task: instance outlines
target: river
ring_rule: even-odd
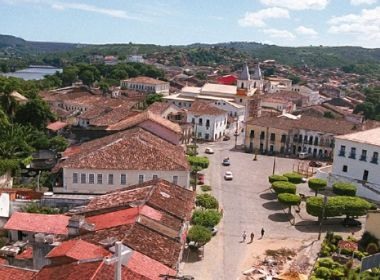
[[[30,67],[13,72],[11,72],[3,74],[4,76],[9,77],[13,77],[20,78],[26,80],[39,80],[43,79],[45,75],[51,75],[55,74],[56,71],[61,72],[62,72],[62,69],[49,66],[48,66],[31,65]]]

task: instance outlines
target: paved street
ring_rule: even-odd
[[[254,232],[256,241],[260,236],[261,227],[265,227],[265,234],[264,239],[304,239],[316,238],[315,225],[309,226],[310,222],[316,220],[307,215],[303,209],[295,222],[305,223],[309,225],[293,227],[290,223],[284,209],[277,201],[276,196],[271,193],[269,189],[268,176],[272,174],[273,166],[273,157],[258,155],[258,160],[253,162],[253,155],[233,150],[234,142],[234,136],[230,141],[206,144],[201,144],[199,150],[202,155],[205,147],[212,147],[215,153],[208,156],[210,160],[209,169],[201,171],[206,175],[206,184],[212,185],[212,194],[218,198],[225,215],[218,226],[219,232],[205,247],[203,260],[197,259],[191,256],[185,256],[182,270],[183,274],[193,275],[197,279],[237,279],[241,272],[241,266],[255,242],[253,244],[241,243],[243,230],[247,232],[248,242],[250,233]],[[294,159],[276,158],[276,173],[280,174],[292,171]],[[234,177],[233,181],[225,181],[222,176],[226,170],[232,171]],[[313,195],[304,183],[298,186],[298,191],[307,195]],[[228,167],[222,166],[222,159],[229,156],[232,165]],[[237,142],[241,144],[241,139]]]

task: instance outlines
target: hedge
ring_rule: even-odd
[[[322,190],[326,187],[327,183],[327,181],[322,179],[314,178],[308,180],[308,184],[309,188],[315,191],[315,196],[317,196],[318,192],[318,191]]]
[[[219,208],[219,204],[217,199],[213,196],[209,194],[205,193],[207,194],[203,194],[197,195],[196,200],[196,205],[199,206],[203,207],[207,209],[217,209]]]
[[[199,156],[187,156],[188,162],[189,160],[190,165],[194,166],[198,166],[204,169],[209,167],[209,159],[207,157]]]
[[[212,187],[208,185],[201,185],[201,190],[205,192],[213,190],[212,189]]]
[[[287,177],[289,182],[296,184],[302,183],[303,176],[300,174],[294,172],[292,173],[286,173],[282,175],[285,177]]]
[[[213,227],[219,223],[221,218],[221,214],[216,210],[212,209],[208,209],[206,210],[198,210],[194,211],[191,222],[195,225],[200,225],[206,227]]]
[[[278,193],[278,198],[279,202],[283,203],[284,204],[289,207],[289,214],[291,211],[291,206],[298,205],[300,204],[301,200],[300,196],[295,194],[289,193],[280,193],[279,195]]]
[[[275,175],[277,174],[273,175],[272,175],[268,177],[270,183],[272,183],[278,181],[288,181],[288,178],[284,176],[280,175]]]
[[[333,217],[345,215],[350,216],[360,216],[365,215],[372,205],[367,201],[361,198],[356,197],[340,196],[332,196],[334,197],[329,197],[325,208],[325,217]],[[306,205],[306,209],[307,213],[313,216],[317,217],[321,217],[322,213],[323,201],[323,197],[311,197],[307,199]]]
[[[284,193],[288,193],[295,194],[296,192],[296,185],[292,183],[284,181],[277,181],[272,183],[272,187],[277,194]]]
[[[345,196],[355,196],[356,194],[356,190],[357,190],[356,186],[350,183],[338,182],[333,184],[333,192],[338,195]]]
[[[187,238],[189,241],[193,241],[197,243],[201,246],[205,244],[211,240],[212,236],[212,234],[210,230],[203,226],[197,225],[193,225],[189,230],[188,235],[187,233]]]

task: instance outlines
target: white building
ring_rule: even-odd
[[[138,76],[140,77],[131,78],[126,80],[122,80],[120,83],[120,87],[123,89],[128,89],[132,90],[145,92],[150,93],[155,93],[159,94],[168,95],[169,93],[169,89],[170,87],[169,82],[167,82],[152,78],[143,76]]]
[[[180,186],[189,187],[189,175],[190,169],[182,147],[177,145],[174,145],[151,133],[141,128],[135,128],[130,130],[125,131],[84,143],[79,146],[74,148],[71,154],[54,168],[55,171],[62,171],[62,180],[53,188],[54,192],[67,193],[103,193],[118,189],[132,185],[139,184],[152,179],[159,178],[172,182]]]
[[[219,139],[225,135],[226,130],[227,126],[227,122],[228,112],[213,106],[211,103],[203,101],[195,101],[192,105],[187,112],[187,121],[194,125],[193,131],[198,139],[202,139],[210,141],[215,141]]]
[[[290,91],[292,87],[292,81],[289,79],[281,77],[267,77],[265,81],[265,91],[269,93],[274,93],[282,91]]]
[[[332,175],[357,181],[361,181],[371,185],[380,191],[380,168],[379,164],[380,142],[380,128],[373,129],[349,134],[334,137],[335,139],[335,145],[333,166],[332,171]]]
[[[318,91],[313,90],[307,86],[301,85],[294,85],[291,87],[291,91],[296,92],[305,97],[307,97],[308,103],[307,105],[309,106],[316,105],[321,103],[321,99]]]
[[[129,62],[140,63],[144,63],[144,59],[142,55],[130,55],[129,57],[128,55],[127,61]]]

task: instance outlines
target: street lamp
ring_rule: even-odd
[[[322,227],[323,220],[325,216],[325,211],[326,205],[328,201],[328,198],[325,194],[324,196],[322,209],[322,213],[319,224],[319,230],[318,239],[319,241],[321,237]]]
[[[238,118],[236,117],[234,118],[235,124],[235,135],[234,133],[235,139],[235,149],[237,148],[237,144],[238,132]]]

